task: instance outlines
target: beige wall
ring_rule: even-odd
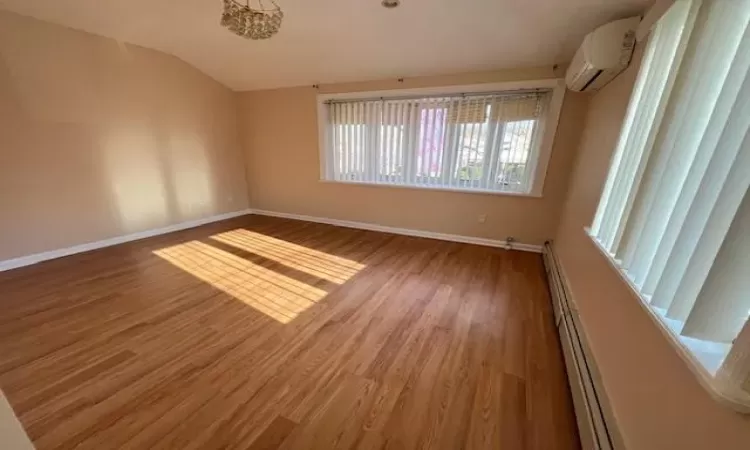
[[[591,224],[636,75],[638,62],[637,61],[624,73],[592,98],[568,195],[555,242],[564,271],[567,276],[607,392],[627,447],[634,450],[693,449],[750,449],[750,417],[738,414],[714,401],[701,386],[640,305],[638,300],[585,234],[583,228]]]
[[[245,175],[236,124],[235,94],[183,62],[169,55],[0,11],[0,261],[16,257],[150,229],[247,207]]]
[[[15,413],[2,392],[0,392],[0,447],[6,450],[33,450],[34,448],[31,442],[25,432],[20,422],[15,415]]]
[[[319,156],[316,93],[363,91],[535,79],[555,78],[551,69],[538,68],[451,76],[408,79],[403,82],[391,81],[352,83],[321,86],[320,90],[308,87],[246,92],[240,95],[240,118],[244,141],[251,206],[260,209],[477,237],[499,239],[512,236],[522,243],[540,244],[553,236],[561,207],[586,105],[586,96],[568,92],[566,96],[544,188],[543,198],[525,198],[509,196],[432,191],[404,188],[352,185],[319,181]],[[478,215],[486,215],[486,223],[478,223]]]
[[[552,78],[548,69],[517,70],[458,76],[409,79],[404,82],[373,82],[323,86],[320,91],[308,87],[238,93],[239,105],[235,105],[235,94],[174,57],[0,11],[0,261],[21,256],[246,208],[248,191],[255,208],[497,239],[512,235],[522,242],[536,244],[553,235],[562,211],[555,241],[621,429],[629,449],[747,449],[750,445],[750,416],[741,416],[719,405],[704,391],[582,230],[591,222],[634,79],[636,64],[589,101],[585,96],[567,93],[542,199],[319,183],[316,93]],[[564,208],[563,203],[584,117],[586,125]],[[245,147],[244,161],[238,140],[235,107],[239,108],[240,128]],[[487,214],[486,224],[477,223],[479,214]]]

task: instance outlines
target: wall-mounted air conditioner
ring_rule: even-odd
[[[631,59],[635,42],[636,30],[640,21],[640,17],[632,17],[611,22],[599,27],[585,37],[582,44],[576,53],[566,73],[566,83],[569,89],[575,91],[596,91],[613,79],[628,66]]]

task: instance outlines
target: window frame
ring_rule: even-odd
[[[319,182],[407,189],[432,190],[480,194],[505,195],[520,197],[542,197],[544,184],[549,163],[551,157],[566,88],[563,79],[553,78],[547,79],[448,86],[368,91],[319,93],[317,97],[318,137],[319,153]],[[325,175],[329,138],[327,130],[329,122],[326,102],[333,100],[358,100],[375,97],[392,98],[443,95],[454,95],[464,93],[493,93],[507,91],[525,90],[528,89],[551,89],[551,97],[544,120],[536,155],[532,155],[529,159],[530,188],[528,192],[519,192],[473,189],[457,187],[429,186],[417,186],[405,184],[391,184],[327,179]]]

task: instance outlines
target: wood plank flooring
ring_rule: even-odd
[[[201,449],[575,449],[579,445],[540,255],[257,216],[247,216],[215,224],[0,273],[0,385],[38,449],[135,449],[158,448]]]

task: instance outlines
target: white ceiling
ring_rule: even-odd
[[[267,41],[250,41],[233,35],[219,25],[222,0],[0,0],[0,8],[173,54],[233,89],[244,90],[347,81],[453,73],[550,64],[569,61],[583,36],[597,26],[613,19],[643,12],[652,0],[402,0],[401,6],[392,10],[384,9],[378,0],[277,0],[286,14],[279,34]]]

